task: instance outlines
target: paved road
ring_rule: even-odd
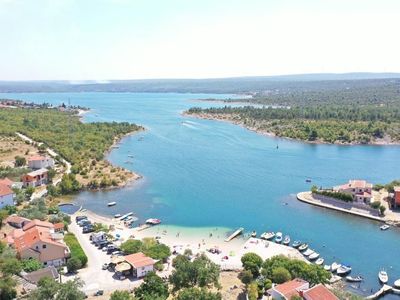
[[[110,262],[110,256],[97,248],[90,242],[89,238],[90,234],[83,234],[81,229],[74,221],[74,215],[71,225],[69,225],[69,231],[74,233],[82,247],[88,258],[88,263],[86,267],[78,272],[78,275],[85,283],[83,291],[89,295],[93,294],[99,289],[110,291],[118,289],[124,290],[131,289],[138,286],[142,283],[142,280],[132,280],[128,278],[122,281],[113,277],[114,273],[107,270],[102,270],[102,264]]]

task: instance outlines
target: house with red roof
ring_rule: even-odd
[[[154,271],[154,265],[156,261],[142,253],[143,252],[140,252],[132,254],[125,256],[124,255],[125,262],[132,266],[132,272],[133,276],[139,278],[143,277],[148,273]]]
[[[14,193],[12,189],[8,185],[4,184],[0,184],[0,209],[6,206],[13,206],[14,204]]]
[[[48,156],[34,155],[28,159],[28,167],[34,170],[45,168],[53,168],[54,166],[54,159]]]
[[[278,285],[273,286],[268,292],[274,300],[275,299],[285,299],[290,300],[292,296],[298,296],[300,292],[309,289],[309,284],[308,282],[304,280],[299,278],[296,278],[292,280]]]
[[[297,278],[290,281],[274,286],[267,292],[271,295],[272,299],[283,299],[290,300],[294,296],[298,296],[305,300],[339,300],[328,288],[321,284],[316,285],[310,288],[309,283],[302,279]]]
[[[27,223],[31,222],[31,220],[26,218],[21,217],[15,214],[8,216],[6,220],[5,221],[6,223],[15,228],[23,228]]]
[[[8,178],[6,177],[7,178],[0,179],[0,185],[3,184],[1,185],[5,185],[11,188],[12,188],[12,186],[14,182]]]
[[[353,200],[360,203],[369,204],[373,201],[372,193],[372,189],[373,185],[364,180],[349,180],[349,182],[345,184],[335,187],[334,186],[334,190],[340,192],[350,194],[353,196]]]
[[[44,168],[42,168],[35,171],[26,174],[21,177],[22,182],[24,187],[30,187],[28,186],[35,187],[40,186],[48,183],[48,170]]]
[[[34,258],[42,262],[46,266],[59,266],[65,264],[66,260],[70,255],[70,250],[57,236],[54,231],[54,225],[48,222],[37,220],[33,220],[25,225],[24,225],[22,229],[14,229],[6,238],[7,243],[15,249],[19,258],[22,259],[30,259]]]

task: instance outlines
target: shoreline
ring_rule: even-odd
[[[288,137],[282,136],[278,136],[274,133],[270,131],[258,129],[258,128],[246,126],[242,121],[238,120],[232,120],[230,115],[215,115],[204,113],[197,114],[197,113],[192,114],[185,112],[182,113],[183,116],[216,121],[226,122],[234,125],[241,126],[241,127],[254,132],[261,135],[275,138],[279,139],[283,139],[296,142],[314,145],[326,145],[349,146],[400,146],[400,141],[398,142],[375,141],[366,144],[354,142],[350,143],[338,143],[340,142],[331,143],[323,141],[310,141],[304,140]]]
[[[370,215],[371,214],[361,212],[359,211],[354,211],[339,207],[329,204],[324,203],[319,200],[314,199],[311,192],[301,192],[296,195],[297,200],[311,205],[329,209],[338,211],[344,213],[351,214],[356,216],[370,219],[376,221],[385,223],[386,221],[384,218]]]

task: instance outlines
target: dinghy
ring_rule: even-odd
[[[314,252],[314,253],[309,256],[309,260],[314,260],[318,258],[319,257],[319,253]]]
[[[281,232],[277,232],[276,234],[275,241],[277,243],[281,243],[283,239],[282,233]]]
[[[329,265],[324,265],[324,270],[329,271],[331,271],[331,266]]]
[[[331,264],[331,271],[334,272],[342,265],[340,264],[335,262]]]
[[[300,241],[294,241],[292,245],[293,248],[297,248],[300,247],[301,243]]]
[[[308,244],[304,243],[305,244],[300,245],[299,249],[298,247],[299,251],[304,251],[308,248]]]
[[[388,279],[388,275],[386,271],[382,270],[381,270],[378,275],[378,277],[381,283],[385,284],[387,283],[389,278]]]
[[[354,276],[356,277],[350,276],[346,276],[346,280],[350,282],[359,282],[363,281],[363,277],[359,276]]]
[[[338,268],[336,273],[338,274],[336,275],[342,276],[347,274],[350,273],[352,268],[349,266],[343,265]]]
[[[400,288],[400,279],[396,280],[394,283],[394,287],[396,288]]]
[[[290,236],[286,235],[282,243],[285,245],[289,245],[290,241]]]
[[[318,258],[315,263],[317,265],[322,265],[324,263],[324,259],[322,258]]]
[[[275,233],[273,232],[266,232],[262,234],[261,237],[262,239],[269,240],[273,238],[274,236],[275,238]]]
[[[302,254],[307,257],[315,253],[313,250],[309,249],[308,249]]]

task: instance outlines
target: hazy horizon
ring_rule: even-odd
[[[7,43],[0,49],[1,81],[86,81],[168,79],[203,79],[331,73],[400,73],[400,62],[397,58],[400,51],[400,42],[397,38],[398,18],[400,14],[400,2],[392,0],[349,0],[325,1],[307,0],[265,1],[259,0],[249,1],[190,1],[172,0],[167,2],[159,0],[144,1],[110,0],[89,1],[63,0],[54,1],[0,0],[0,34]]]

